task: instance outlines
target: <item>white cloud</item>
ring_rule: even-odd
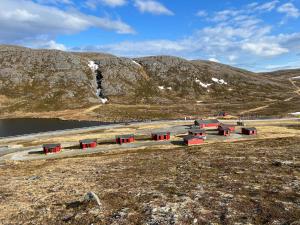
[[[263,61],[270,60],[285,54],[300,53],[300,33],[282,34],[271,34],[274,27],[267,24],[250,9],[251,7],[256,9],[256,12],[263,13],[262,9],[270,9],[274,10],[273,5],[253,4],[239,10],[232,9],[214,13],[215,17],[211,17],[214,21],[210,25],[198,30],[187,36],[178,39],[170,40],[165,39],[134,42],[126,41],[114,44],[82,47],[80,50],[89,50],[109,52],[117,55],[126,56],[168,55],[180,56],[190,59],[202,58],[203,59],[209,59],[213,61],[219,61],[233,65],[251,68],[253,67],[258,68],[258,64]],[[276,5],[274,0],[273,4]]]
[[[229,55],[228,58],[230,62],[231,60],[231,62],[236,60],[238,57],[235,55]]]
[[[74,49],[74,50],[81,51],[100,51],[109,52],[118,55],[134,57],[139,56],[154,55],[169,54],[171,55],[175,53],[173,52],[182,52],[186,50],[187,50],[183,44],[179,42],[168,40],[151,40],[153,41],[149,41],[131,42],[127,41],[115,44],[106,45],[90,46],[86,46],[78,49]]]
[[[199,10],[196,14],[196,16],[203,17],[205,17],[209,14],[204,10]]]
[[[260,56],[274,56],[281,55],[281,54],[289,52],[289,50],[280,46],[280,45],[276,43],[262,42],[247,42],[242,45],[242,49],[250,52]]]
[[[43,45],[45,46],[40,48],[54,49],[59,50],[65,51],[68,49],[62,44],[60,44],[52,40],[51,40],[47,42]]]
[[[220,63],[220,61],[218,59],[214,58],[209,58],[208,61]]]
[[[36,2],[40,4],[51,4],[55,5],[62,4],[70,5],[74,4],[72,0],[37,0]]]
[[[77,11],[65,11],[52,6],[41,5],[27,0],[0,0],[0,43],[17,43],[29,39],[38,39],[39,36],[48,37],[48,40],[53,40],[57,35],[78,33],[92,27],[109,30],[112,30],[118,33],[134,33],[133,29],[128,25],[120,20],[113,20],[107,17],[98,17],[84,14]]]
[[[156,1],[152,0],[135,0],[135,7],[137,7],[138,8],[140,12],[144,13],[146,12],[158,15],[174,15],[174,13],[170,10],[167,8],[162,4]]]
[[[288,3],[281,5],[277,10],[278,12],[286,14],[287,17],[298,18],[300,15],[299,9],[295,7],[293,3]]]
[[[125,5],[128,2],[125,0],[87,0],[85,3],[85,4],[88,8],[95,9],[96,9],[98,5],[106,5],[112,7],[117,7]]]
[[[275,1],[271,1],[260,5],[256,5],[253,9],[255,10],[264,11],[272,11],[274,8],[275,10],[275,8],[279,2],[278,0],[273,0]]]

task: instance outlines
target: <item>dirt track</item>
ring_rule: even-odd
[[[2,143],[24,143],[29,147],[14,148],[16,149],[9,148],[0,152],[0,162],[6,160],[34,160],[49,159],[71,157],[81,155],[92,154],[101,152],[120,151],[131,149],[141,149],[155,146],[163,148],[174,148],[182,146],[182,137],[187,134],[187,130],[188,130],[193,121],[156,121],[158,122],[137,123],[130,125],[111,125],[101,126],[101,128],[91,128],[75,130],[63,131],[46,133],[9,138],[5,141],[5,139],[2,139]],[[290,133],[285,130],[283,134],[279,129],[274,133],[277,127],[284,123],[287,124],[295,124],[295,120],[291,119],[279,119],[277,120],[257,120],[247,121],[247,125],[258,126],[259,132],[258,138],[267,138],[276,136],[280,137],[285,136],[289,136],[300,135],[294,131]],[[206,144],[227,141],[236,141],[248,139],[253,139],[253,137],[241,135],[239,126],[236,131],[236,132],[227,137],[217,135],[217,131],[213,130],[207,130],[207,136]],[[63,147],[63,151],[57,154],[52,154],[44,155],[41,150],[42,143],[57,142],[59,141]],[[114,136],[118,134],[125,134],[128,133],[134,133],[138,140],[134,143],[122,145],[118,145],[114,144]],[[83,139],[84,138],[98,138],[98,145],[96,148],[85,150],[84,151],[78,148],[78,140]],[[152,132],[156,132],[159,131],[171,131],[172,137],[170,141],[156,142],[149,139]],[[237,123],[233,120],[222,121],[228,123]],[[271,130],[274,132],[267,132]]]

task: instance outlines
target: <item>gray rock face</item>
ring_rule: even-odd
[[[21,109],[25,111],[38,111],[79,108],[100,103],[99,97],[107,97],[110,102],[158,104],[175,103],[183,99],[198,100],[224,100],[245,99],[245,91],[255,93],[255,98],[261,99],[270,97],[274,97],[274,93],[283,93],[290,87],[281,81],[247,71],[216,63],[205,61],[189,61],[178,57],[162,56],[138,58],[134,59],[122,58],[107,54],[95,53],[74,53],[51,50],[34,50],[26,48],[11,46],[0,46],[0,95],[14,100],[13,110]],[[98,69],[94,73],[88,64],[92,60],[98,65]],[[97,97],[97,87],[101,92]]]
[[[16,98],[29,104],[22,105],[27,109],[32,108],[36,110],[40,108],[48,110],[55,106],[60,109],[77,107],[81,105],[88,104],[97,99],[95,92],[95,79],[88,65],[87,60],[73,54],[59,51],[49,50],[33,50],[25,48],[9,46],[0,46],[0,94],[12,98]]]

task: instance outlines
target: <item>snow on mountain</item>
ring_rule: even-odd
[[[210,83],[206,84],[202,82],[197,78],[196,78],[195,82],[198,83],[199,83],[199,85],[205,88],[207,88],[211,85],[213,84],[208,84]]]
[[[88,65],[94,73],[98,68],[99,66],[97,64],[96,65],[94,61],[89,61]]]
[[[216,83],[221,84],[225,84],[226,86],[227,82],[226,82],[222,79],[220,79],[212,77],[212,81],[214,81]]]

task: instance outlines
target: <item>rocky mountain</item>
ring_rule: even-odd
[[[65,52],[53,50],[35,50],[27,48],[12,46],[0,46],[0,100],[2,112],[10,112],[16,110],[27,112],[49,111],[82,108],[104,103],[108,98],[108,103],[123,104],[175,104],[182,101],[197,102],[219,102],[226,101],[230,103],[248,101],[262,101],[270,99],[280,100],[284,99],[291,88],[288,81],[264,74],[259,74],[213,62],[196,60],[191,61],[176,57],[164,56],[157,56],[131,59],[100,53],[83,53]]]

